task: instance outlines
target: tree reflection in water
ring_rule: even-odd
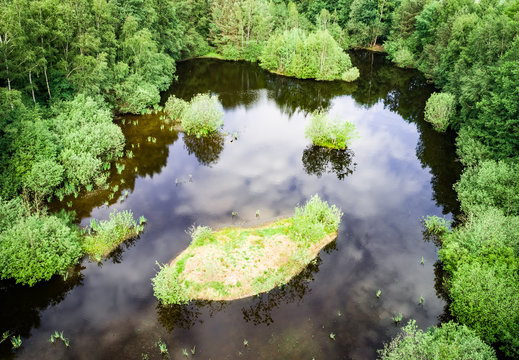
[[[352,162],[354,155],[353,151],[346,149],[345,150],[331,149],[325,147],[310,145],[303,152],[302,160],[306,173],[310,175],[315,175],[319,177],[326,173],[336,173],[338,180],[343,180],[346,176],[350,175],[354,172],[356,164]]]

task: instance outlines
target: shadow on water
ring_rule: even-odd
[[[189,154],[194,154],[201,165],[210,166],[218,161],[220,154],[223,150],[224,146],[224,136],[220,134],[204,137],[197,137],[193,135],[185,135],[183,138],[185,146]]]
[[[242,309],[244,320],[247,322],[251,322],[255,325],[269,325],[273,323],[272,311],[282,305],[302,301],[304,296],[312,291],[310,285],[316,275],[319,271],[319,267],[323,260],[318,256],[311,262],[296,276],[287,283],[266,293],[260,294],[252,298],[252,304]],[[324,247],[323,251],[327,254],[337,250],[336,240]]]
[[[40,316],[43,311],[58,304],[65,299],[68,293],[77,286],[81,286],[83,281],[83,276],[81,273],[82,267],[78,265],[72,269],[70,269],[66,280],[61,276],[54,276],[51,280],[34,285],[33,287],[18,285],[13,281],[9,280],[4,280],[0,281],[0,295],[2,310],[0,313],[0,334],[9,331],[12,336],[19,336],[26,338],[31,337],[31,329],[40,327]],[[12,355],[11,341],[7,340],[0,344],[0,357],[3,358]]]
[[[310,145],[303,151],[302,162],[305,170],[307,174],[319,177],[327,173],[332,173],[336,175],[339,180],[343,180],[346,176],[350,175],[354,172],[356,164],[352,162],[354,155],[353,151],[347,149],[343,150],[331,149],[324,147]]]

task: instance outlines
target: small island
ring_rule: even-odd
[[[191,229],[192,240],[190,246],[176,257],[170,264],[160,266],[160,271],[152,281],[156,297],[164,304],[179,304],[194,300],[234,300],[266,292],[278,286],[285,284],[302,271],[311,261],[317,257],[321,249],[336,239],[342,213],[335,205],[329,206],[327,202],[321,200],[318,195],[314,195],[303,207],[296,207],[294,217],[274,221],[258,227],[248,228],[228,227],[215,231],[203,226]]]

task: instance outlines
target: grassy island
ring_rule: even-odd
[[[286,283],[295,276],[317,256],[320,250],[335,239],[342,213],[335,205],[330,206],[315,195],[302,207],[296,207],[294,217],[275,221],[258,227],[250,228],[229,227],[214,231],[207,227],[200,226],[191,230],[192,240],[190,246],[175,258],[170,264],[161,266],[158,275],[152,280],[156,297],[164,304],[174,304],[183,303],[193,300],[232,300],[246,297],[265,292]]]

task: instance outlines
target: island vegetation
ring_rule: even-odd
[[[178,0],[104,1],[6,0],[0,8],[0,187],[1,204],[0,229],[0,272],[3,278],[14,278],[21,283],[32,284],[63,272],[81,256],[78,230],[70,215],[48,213],[45,209],[45,202],[105,186],[109,170],[123,155],[125,140],[121,130],[112,120],[114,113],[142,113],[158,107],[161,92],[170,85],[177,60],[212,53],[223,58],[256,61],[269,70],[305,78],[353,80],[357,75],[348,58],[340,49],[383,47],[392,61],[399,66],[417,68],[433,82],[440,92],[428,101],[426,116],[438,130],[456,131],[458,153],[465,170],[456,188],[466,220],[442,235],[440,257],[450,275],[446,280],[450,290],[451,316],[512,358],[519,355],[517,288],[519,236],[508,227],[507,234],[492,223],[516,224],[519,213],[518,196],[519,130],[519,7],[516,0],[450,0],[313,0],[309,1],[257,0]]]
[[[217,96],[208,94],[196,94],[189,102],[171,95],[168,99],[165,104],[164,110],[167,116],[166,120],[180,122],[181,128],[188,136],[195,135],[197,138],[207,136],[216,135],[223,126],[223,120],[224,112]]]
[[[334,205],[329,206],[327,202],[321,200],[318,195],[314,195],[304,206],[296,207],[294,217],[279,220],[254,228],[243,228],[229,227],[214,231],[210,227],[201,226],[191,229],[191,245],[169,264],[160,266],[160,271],[153,280],[155,296],[164,304],[177,304],[195,300],[231,300],[250,296],[265,292],[284,284],[298,274],[314,259],[318,256],[320,250],[336,238],[341,216],[340,210]]]
[[[305,130],[305,136],[312,141],[313,145],[340,150],[345,150],[346,148],[357,135],[354,124],[336,117],[337,118],[331,118],[325,111],[317,110],[311,114],[310,121]]]

